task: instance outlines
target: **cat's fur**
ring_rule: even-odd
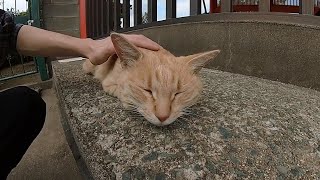
[[[200,95],[202,90],[202,83],[197,74],[207,61],[214,59],[219,54],[220,50],[216,50],[187,56],[176,57],[169,52],[162,48],[158,51],[153,51],[136,47],[125,39],[121,34],[112,33],[111,38],[117,54],[112,56],[103,64],[96,66],[92,65],[89,60],[86,60],[83,66],[85,72],[89,74],[93,74],[95,78],[101,81],[103,89],[108,93],[119,98],[125,107],[133,109],[141,114],[150,122],[156,125],[161,126],[170,124],[175,121],[178,117],[184,114],[184,110],[194,104]]]

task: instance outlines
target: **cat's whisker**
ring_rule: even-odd
[[[190,117],[195,117],[200,118],[201,116],[197,114],[185,114],[185,116]]]
[[[135,118],[140,119],[144,117],[139,116],[130,116],[130,118]]]

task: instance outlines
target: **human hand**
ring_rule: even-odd
[[[85,56],[90,60],[92,64],[97,65],[101,64],[108,60],[109,56],[115,53],[115,50],[112,42],[110,36],[109,37],[99,40],[95,40],[87,39],[90,45],[86,55]],[[160,45],[159,45],[153,41],[146,37],[142,35],[132,34],[121,34],[126,38],[130,41],[130,42],[139,47],[148,49],[156,51],[160,49]]]

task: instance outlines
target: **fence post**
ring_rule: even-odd
[[[314,13],[314,1],[312,0],[300,0],[299,3],[300,10],[300,14],[304,14],[313,15]]]
[[[116,31],[120,29],[120,22],[121,24],[120,17],[120,0],[114,0],[113,4],[114,8],[114,15],[113,13],[114,18],[113,23],[114,21],[114,31]]]
[[[190,0],[190,16],[197,15],[201,14],[201,0]]]
[[[148,22],[158,21],[157,20],[157,0],[148,0]]]
[[[106,18],[106,25],[107,25],[106,27],[107,31],[106,29],[108,36],[113,28],[113,2],[109,0],[104,2],[106,2],[106,14],[105,12]]]
[[[136,26],[142,24],[142,0],[134,0],[134,25]]]
[[[80,37],[83,38],[87,38],[87,26],[86,21],[87,23],[86,16],[86,0],[79,0],[79,4],[80,20]]]
[[[210,13],[214,13],[215,11],[218,6],[217,0],[210,0]]]
[[[166,17],[167,15],[166,19],[176,18],[177,14],[177,1],[175,0],[167,0],[166,3],[167,1],[166,8]]]
[[[125,29],[130,27],[130,1],[125,1],[127,0],[123,1],[123,6],[122,10],[123,18],[123,28]]]
[[[259,1],[259,12],[270,12],[271,1],[269,0],[261,0],[263,1]]]
[[[33,21],[33,26],[40,28],[40,7],[39,0],[31,0],[31,16]],[[46,63],[45,58],[41,57],[35,57],[36,59],[37,67],[39,71],[40,75],[42,81],[48,80],[49,79],[49,75],[47,70],[47,66]]]
[[[232,12],[233,10],[233,5],[232,0],[222,0],[221,3],[221,12]]]

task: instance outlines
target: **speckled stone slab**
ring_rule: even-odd
[[[84,74],[81,69],[81,62],[63,63],[56,62],[54,66],[55,82],[62,108],[62,112],[75,140],[78,149],[94,179],[158,179],[241,179],[245,178],[254,179],[320,179],[320,92],[304,88],[256,78],[207,69],[203,69],[201,73],[205,85],[202,99],[192,109],[192,115],[184,117],[170,126],[164,127],[157,127],[142,119],[133,116],[122,108],[118,99],[109,96],[104,93],[99,83],[90,76]]]

